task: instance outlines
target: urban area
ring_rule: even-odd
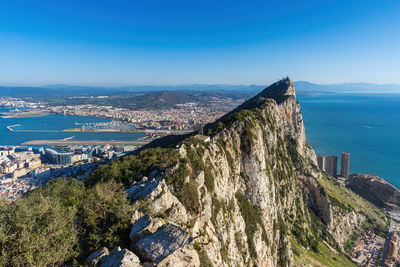
[[[116,146],[104,145],[102,146],[71,146],[39,148],[25,147],[20,146],[0,147],[0,198],[10,201],[14,200],[23,194],[34,189],[38,186],[44,184],[48,181],[57,177],[68,177],[72,176],[81,179],[85,178],[101,164],[135,150],[137,146]]]
[[[108,145],[76,145],[68,138],[56,141],[63,141],[57,145],[27,146],[6,146],[0,147],[0,198],[10,201],[14,200],[23,194],[52,179],[62,176],[73,176],[79,178],[85,178],[101,164],[131,152],[143,144],[147,143],[156,138],[171,134],[185,133],[197,129],[202,125],[213,121],[244,101],[227,98],[211,97],[206,106],[196,102],[190,102],[182,104],[176,104],[174,108],[147,110],[132,110],[110,106],[101,106],[89,104],[85,105],[49,105],[45,103],[24,101],[18,98],[6,97],[0,99],[0,106],[10,108],[7,112],[0,113],[3,118],[21,118],[34,117],[52,114],[71,115],[104,118],[111,120],[109,122],[89,123],[75,123],[76,128],[66,130],[72,132],[76,131],[87,132],[144,132],[147,136],[140,139],[137,145],[128,144]],[[20,125],[10,125],[6,127],[9,131],[22,131],[14,128]]]
[[[391,219],[389,230],[386,238],[377,235],[371,231],[368,231],[363,234],[355,241],[351,255],[354,262],[355,262],[360,266],[371,267],[380,266],[389,267],[396,266],[400,261],[399,254],[398,256],[399,246],[400,213],[390,211],[386,211],[387,214]],[[341,169],[339,174],[337,169],[338,163],[338,157],[334,155],[322,156],[324,155],[317,155],[317,159],[318,167],[332,177],[336,178],[339,183],[343,186],[346,186],[346,181],[349,177],[349,173],[350,153],[346,152],[342,152],[341,157]]]

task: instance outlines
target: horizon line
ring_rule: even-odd
[[[260,84],[248,84],[242,83],[238,84],[222,83],[163,83],[142,83],[134,84],[136,83],[126,84],[104,84],[82,83],[62,83],[64,82],[56,83],[48,83],[44,84],[42,83],[38,84],[32,83],[23,84],[13,83],[9,83],[0,83],[0,87],[30,87],[39,88],[55,86],[88,87],[94,87],[113,88],[117,89],[127,87],[152,86],[156,87],[161,86],[172,86],[176,87],[185,86],[249,86],[247,87],[256,86],[267,86],[275,82]],[[292,82],[295,83],[303,82],[315,85],[320,85],[324,86],[329,85],[364,84],[372,85],[387,86],[389,85],[400,86],[400,83],[385,83],[365,82],[361,81],[355,82],[346,82],[324,83],[319,83],[311,82],[303,80],[297,80]]]

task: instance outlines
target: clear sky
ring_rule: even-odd
[[[241,84],[267,84],[287,75],[294,80],[304,80],[320,83],[353,82],[400,83],[400,0],[364,0],[360,1],[344,0],[243,1],[207,0],[61,0],[0,0],[0,84],[48,84],[57,83],[107,85],[150,84],[218,83]]]

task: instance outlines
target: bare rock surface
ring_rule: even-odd
[[[132,242],[136,242],[143,238],[144,238],[150,235],[156,231],[159,227],[163,225],[163,221],[157,218],[152,218],[148,215],[146,215],[141,218],[135,222],[131,229],[130,234],[129,236]]]
[[[140,261],[138,257],[132,252],[127,249],[122,249],[118,246],[109,252],[107,248],[102,248],[95,252],[90,255],[87,260],[88,265],[92,266],[107,267],[141,267]]]
[[[86,261],[86,264],[90,266],[96,266],[101,258],[108,255],[109,253],[109,252],[108,248],[104,247],[103,247],[99,249],[100,250],[94,252],[90,255],[89,256]]]
[[[148,236],[141,239],[133,245],[136,251],[140,257],[150,262],[159,263],[165,258],[192,241],[188,233],[183,230],[179,227],[169,223],[167,223],[157,229],[157,231],[151,235]]]

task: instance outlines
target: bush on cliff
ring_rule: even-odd
[[[0,208],[0,262],[6,266],[49,266],[60,265],[67,261],[71,260],[79,254],[76,248],[79,239],[79,235],[76,222],[76,216],[85,190],[82,184],[74,180],[58,179],[44,187],[39,188],[27,196],[18,200],[11,204],[3,203]]]
[[[86,189],[83,184],[75,179],[61,178],[48,183],[45,187],[40,187],[26,196],[11,203],[1,203],[0,208],[0,266],[59,266],[84,260],[88,254],[102,246],[112,247],[118,244],[124,244],[129,235],[131,209],[122,186],[114,182],[100,183],[91,189]]]
[[[103,165],[98,170],[93,173],[86,183],[87,185],[92,186],[99,182],[104,182],[112,180],[125,185],[128,185],[134,181],[139,181],[144,175],[148,175],[151,168],[156,167],[163,169],[173,164],[178,158],[177,152],[171,148],[150,148],[142,151],[136,155],[128,155],[123,158],[112,161],[110,165]]]
[[[127,200],[123,186],[112,181],[106,183],[98,184],[92,188],[87,190],[87,194],[82,204],[79,218],[80,218],[81,231],[80,235],[81,243],[81,251],[84,255],[88,255],[101,247],[114,247],[117,245],[129,247],[129,234],[131,223],[132,208]]]

